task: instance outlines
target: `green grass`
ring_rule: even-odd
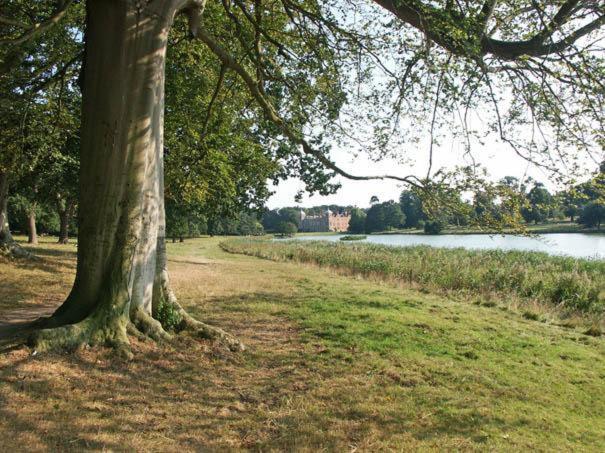
[[[581,225],[567,221],[548,222],[540,224],[531,224],[525,225],[527,234],[545,234],[568,233],[590,233],[605,234],[605,230],[599,230],[596,228],[586,228]],[[448,225],[440,234],[456,234],[460,235],[473,234],[501,234],[503,233],[518,234],[519,230],[509,229],[506,228],[502,231],[484,229],[480,229],[476,227],[459,227]],[[376,232],[370,234],[425,234],[422,229],[412,228],[414,229],[407,229],[393,230],[382,232]]]
[[[495,296],[504,299],[553,307],[564,316],[581,313],[585,316],[602,319],[605,312],[605,261],[589,260],[550,256],[544,253],[519,251],[474,251],[463,249],[432,248],[427,246],[397,247],[369,244],[343,244],[314,241],[278,243],[260,240],[232,239],[223,243],[224,250],[275,260],[289,260],[333,267],[349,273],[391,279],[404,284],[414,285],[427,290],[454,291],[465,294],[475,299]]]
[[[249,348],[242,354],[228,354],[203,341],[180,337],[170,346],[132,340],[136,359],[125,364],[101,348],[84,349],[73,354],[33,354],[25,348],[0,354],[0,438],[5,451],[72,451],[97,450],[166,451],[351,451],[604,451],[605,439],[605,339],[529,319],[520,314],[490,306],[456,302],[435,293],[413,290],[375,280],[341,275],[317,266],[288,261],[271,261],[223,251],[218,245],[221,237],[168,244],[170,273],[176,294],[189,312],[238,336]],[[30,303],[46,303],[33,293],[61,302],[70,286],[50,287],[40,277],[73,278],[74,260],[59,268],[49,266],[57,258],[49,253],[38,265],[34,279],[9,263],[0,263],[0,274],[16,288],[32,287]],[[44,247],[53,252],[63,248],[49,244]]]
[[[340,241],[354,241],[363,240],[367,238],[367,236],[365,235],[347,235],[340,237]]]

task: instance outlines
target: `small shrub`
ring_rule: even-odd
[[[173,304],[165,303],[163,300],[159,305],[157,309],[156,318],[161,324],[164,329],[168,331],[176,331],[181,323],[182,321],[182,316],[178,311]]]

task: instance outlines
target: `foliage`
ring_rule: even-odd
[[[545,187],[541,183],[536,183],[532,189],[529,192],[527,196],[528,206],[522,210],[522,214],[526,222],[530,223],[531,222],[537,223],[545,221],[550,216],[553,200],[551,195]]]
[[[154,314],[154,318],[160,322],[164,330],[173,332],[178,329],[182,321],[182,317],[178,310],[176,309],[174,304],[167,303],[163,300],[161,300]]]
[[[365,224],[367,215],[364,211],[358,208],[351,209],[351,217],[349,222],[348,231],[355,234],[364,233],[365,231]]]
[[[467,206],[458,199],[474,182],[475,164],[447,171],[432,168],[434,146],[446,134],[463,139],[470,157],[473,145],[492,132],[516,152],[560,182],[582,172],[581,152],[598,153],[604,141],[602,77],[604,70],[601,48],[603,17],[598,3],[516,2],[372,2],[352,5],[339,1],[302,1],[247,3],[242,2],[209,4],[204,12],[204,39],[190,41],[185,16],[178,14],[172,31],[166,66],[166,195],[174,203],[194,204],[210,219],[261,206],[269,195],[268,182],[298,175],[309,192],[331,193],[340,186],[331,179],[336,173],[348,176],[328,160],[332,144],[347,145],[352,152],[367,152],[376,159],[389,155],[430,134],[430,166],[426,175],[402,178],[422,200],[424,214],[429,217],[451,203],[457,206],[444,216],[458,225],[468,223]],[[52,137],[46,126],[24,127],[24,119],[41,99],[64,99],[64,93],[77,93],[77,79],[83,54],[84,6],[83,2],[36,3],[8,0],[2,11],[0,70],[3,98],[0,167],[21,174],[26,149],[19,137]],[[483,181],[473,188],[476,212],[472,222],[506,227],[520,220],[515,207]],[[546,215],[543,201],[532,205],[524,211],[527,221],[537,222],[559,214],[553,210]],[[481,132],[467,121],[469,111],[481,112],[485,130]],[[407,213],[406,227],[418,226],[418,207]],[[36,161],[44,154],[37,146],[29,147]],[[355,9],[355,21],[349,20],[344,8]],[[488,195],[488,206],[479,204],[481,193]],[[539,129],[540,134],[525,134],[530,127]],[[399,159],[415,157],[398,151]]]
[[[365,222],[365,232],[369,233],[381,231],[385,231],[402,227],[405,221],[405,216],[403,213],[399,204],[392,201],[388,201],[386,202],[373,204],[368,210]]]
[[[261,221],[262,225],[266,231],[273,232],[277,232],[281,223],[290,223],[296,225],[294,226],[300,225],[301,220],[300,211],[299,209],[286,207],[288,208],[284,208],[267,211],[263,214]]]
[[[340,241],[353,241],[364,240],[368,237],[364,235],[344,235],[339,238]]]
[[[259,240],[231,240],[222,245],[226,250],[275,260],[308,262],[344,270],[353,274],[378,275],[431,290],[458,291],[466,292],[473,297],[487,296],[494,294],[505,300],[515,298],[528,303],[537,302],[559,308],[566,314],[577,312],[605,317],[605,261],[589,260],[550,256],[545,253],[508,251],[476,251],[461,249],[432,248],[426,246],[404,247],[393,247],[370,244],[347,245],[335,243],[315,241],[277,243]]]
[[[423,229],[424,229],[424,233],[427,234],[436,235],[441,233],[444,227],[444,222],[440,220],[428,220],[426,221],[425,221]]]
[[[587,204],[582,210],[577,222],[588,227],[596,227],[600,229],[602,223],[605,223],[605,204],[600,202],[595,201]]]
[[[17,231],[24,233],[28,231],[28,220],[30,212],[33,210],[35,216],[38,233],[47,234],[56,234],[59,230],[59,219],[54,207],[44,203],[38,203],[32,204],[32,201],[21,195],[17,194],[10,197],[8,205],[9,211],[9,218],[11,222],[11,228]]]
[[[405,190],[401,192],[399,201],[405,218],[404,228],[416,228],[419,226],[419,222],[425,218],[422,209],[422,202],[419,196],[410,190]]]
[[[256,215],[243,212],[238,214],[237,221],[237,235],[252,236],[260,235],[264,234],[264,229],[262,225],[259,221]]]
[[[275,231],[276,233],[287,236],[290,236],[296,233],[298,229],[295,223],[284,221],[280,221],[282,222],[279,222]]]

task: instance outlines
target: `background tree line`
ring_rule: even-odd
[[[451,197],[450,209],[434,214],[427,213],[423,206],[423,199],[412,190],[404,190],[401,194],[398,202],[391,200],[381,203],[375,195],[370,199],[371,205],[368,209],[352,208],[349,229],[351,233],[369,233],[402,229],[421,229],[430,234],[437,234],[447,227],[469,227],[493,224],[507,226],[507,218],[511,216],[511,206],[502,202],[497,192],[485,191],[477,192],[471,200],[465,200],[462,191]],[[605,220],[605,162],[603,162],[589,180],[552,194],[543,183],[529,178],[523,181],[509,175],[498,182],[497,187],[501,190],[509,193],[509,199],[518,201],[512,210],[522,217],[522,221],[527,225],[567,219],[588,228],[600,229]]]

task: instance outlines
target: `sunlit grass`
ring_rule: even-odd
[[[551,256],[539,252],[517,251],[450,249],[425,246],[395,247],[371,244],[342,244],[323,241],[287,242],[274,242],[261,239],[238,238],[225,241],[222,245],[225,250],[275,260],[288,260],[315,264],[334,268],[350,274],[387,279],[427,290],[454,292],[465,295],[481,303],[486,298],[494,298],[530,306],[540,305],[554,308],[562,315],[567,317],[580,313],[592,322],[602,320],[605,310],[605,261],[591,260]]]
[[[244,341],[249,349],[241,354],[226,353],[209,343],[182,336],[173,346],[133,340],[135,360],[122,363],[104,349],[85,349],[74,354],[33,355],[26,348],[0,354],[0,443],[5,451],[80,451],[84,450],[189,451],[212,450],[303,451],[550,450],[602,451],[605,446],[605,340],[529,319],[508,310],[453,301],[445,297],[373,280],[343,276],[316,266],[290,262],[277,262],[222,252],[216,238],[169,244],[169,265],[175,290],[182,303],[196,316],[228,330]],[[74,258],[59,267],[49,267],[56,259],[48,255],[35,270],[36,279],[11,263],[0,263],[0,276],[10,278],[17,288],[30,288],[29,304],[43,295],[58,304],[66,296],[70,285],[48,285],[52,279],[68,282],[74,277]],[[0,320],[13,309],[0,306]]]

